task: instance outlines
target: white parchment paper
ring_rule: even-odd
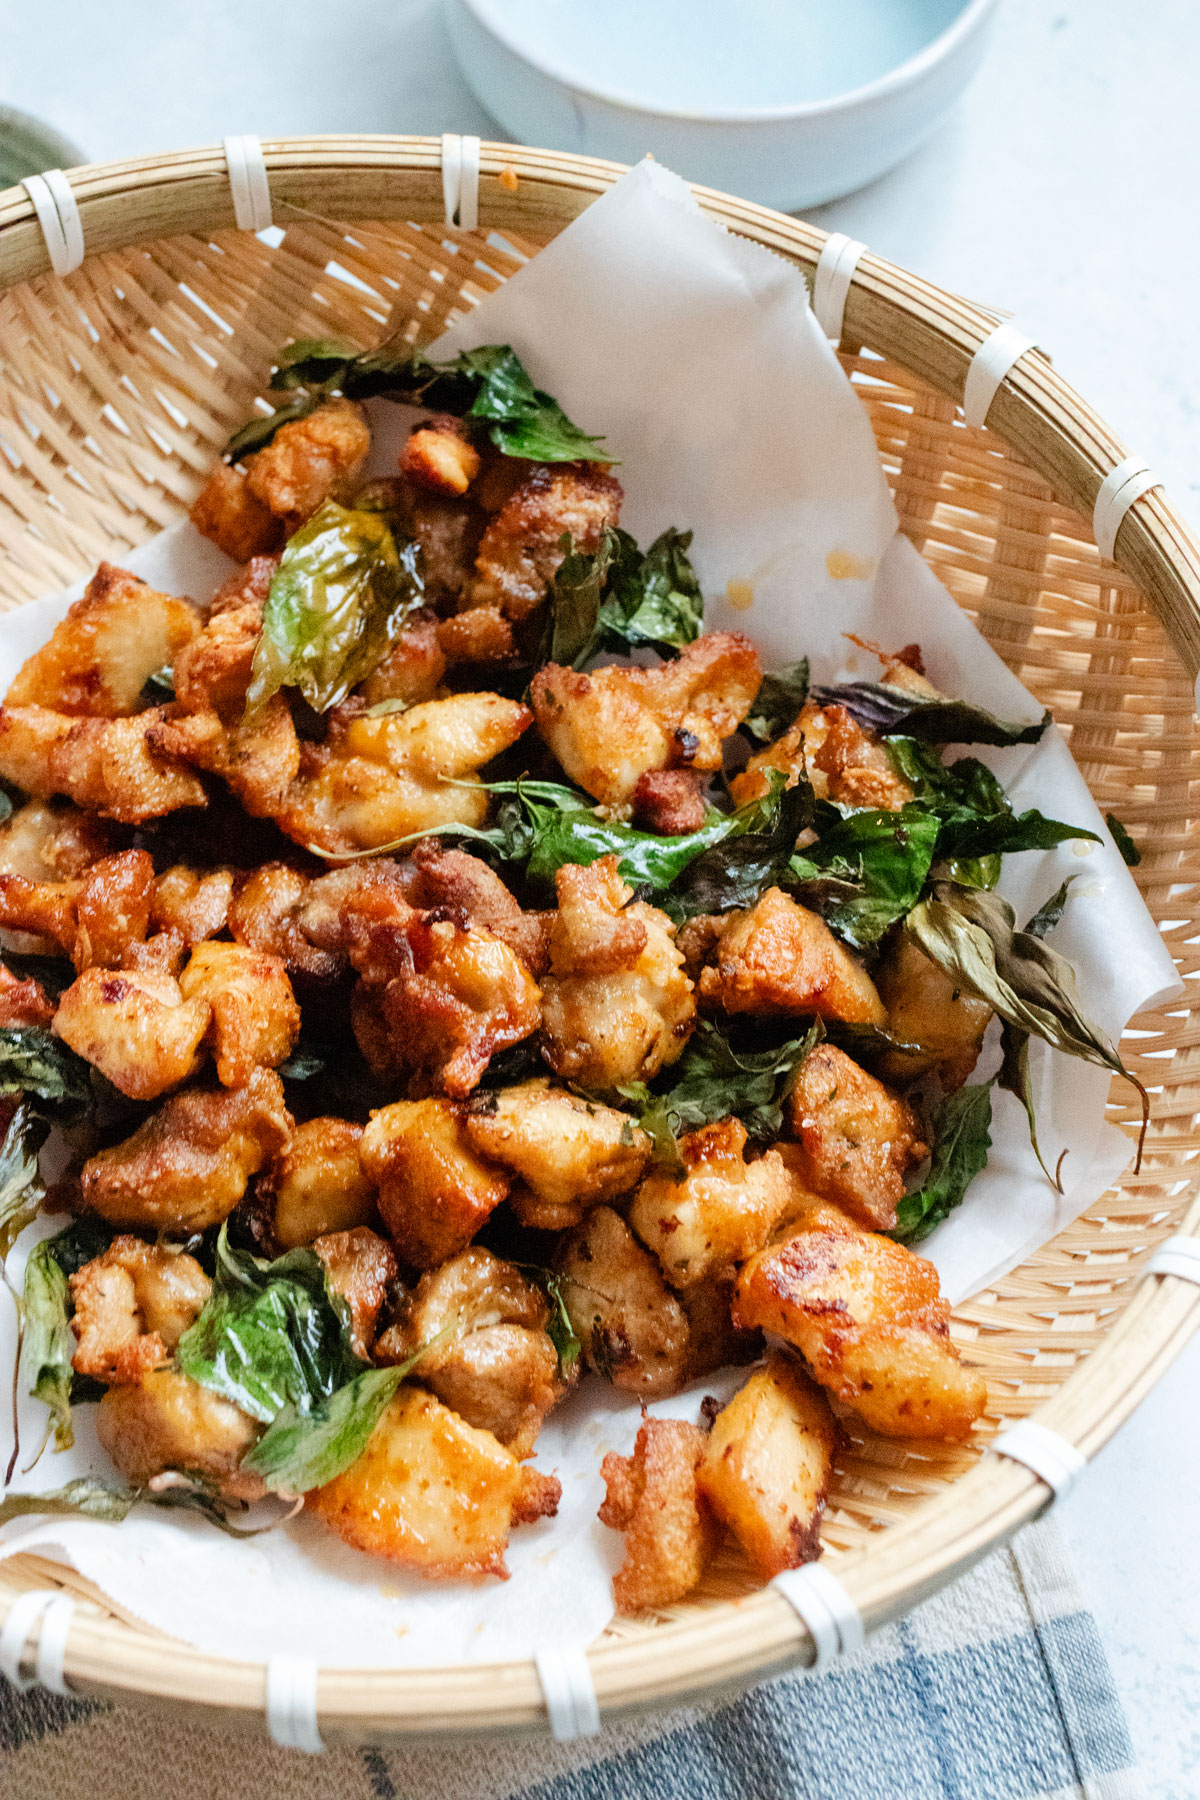
[[[603,432],[619,454],[626,499],[622,522],[644,543],[667,526],[692,527],[709,628],[748,631],[769,667],[808,653],[818,679],[874,675],[875,664],[844,637],[851,631],[893,647],[918,640],[936,684],[1010,718],[1037,719],[1040,709],[953,602],[898,528],[867,418],[810,311],[802,278],[787,263],[706,221],[680,180],[650,161],[635,169],[437,344],[435,355],[493,342],[511,342],[535,378],[589,431]],[[231,1542],[200,1521],[137,1512],[119,1526],[64,1520],[17,1522],[0,1532],[0,1556],[31,1548],[66,1558],[131,1614],[213,1652],[260,1658],[279,1650],[314,1656],[322,1665],[439,1665],[520,1655],[557,1642],[589,1642],[607,1623],[621,1540],[596,1522],[602,1454],[632,1447],[640,1410],[592,1380],[546,1423],[536,1462],[563,1480],[560,1516],[513,1533],[509,1581],[432,1586],[348,1550],[305,1518],[253,1542]],[[1130,1161],[1130,1141],[1103,1121],[1108,1075],[1034,1046],[1039,1126],[1048,1162],[1067,1149],[1062,1196],[1040,1174],[1018,1103],[996,1094],[991,1160],[959,1210],[925,1245],[953,1302],[987,1287],[1096,1200]],[[1019,810],[1031,806],[1099,831],[1103,843],[1007,858],[1001,889],[1025,918],[1070,874],[1079,876],[1054,944],[1075,962],[1086,1007],[1115,1040],[1134,1011],[1180,991],[1174,967],[1061,737],[1052,730],[1038,746],[985,752]],[[157,586],[205,599],[232,565],[185,524],[135,552],[128,564]],[[41,642],[72,596],[58,596],[0,620],[0,689]],[[37,1491],[107,1467],[82,1406],[74,1451],[47,1455],[14,1485]],[[389,470],[408,419],[384,402],[374,403],[376,469]],[[695,1418],[703,1392],[731,1392],[740,1378],[731,1373],[650,1410]],[[29,1246],[55,1224],[40,1221],[15,1248],[9,1269],[18,1283]],[[15,1343],[11,1309],[2,1309],[0,1367],[10,1368]],[[40,1441],[42,1409],[24,1402],[22,1443]]]

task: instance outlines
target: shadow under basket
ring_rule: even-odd
[[[840,358],[868,412],[904,531],[1013,671],[1057,718],[1100,808],[1117,811],[1142,851],[1135,878],[1188,987],[1184,998],[1134,1019],[1121,1052],[1153,1096],[1143,1166],[1006,1279],[956,1310],[953,1334],[989,1381],[989,1411],[965,1446],[910,1445],[854,1431],[841,1460],[823,1533],[824,1565],[840,1578],[870,1629],[896,1617],[952,1579],[1046,1506],[1050,1488],[1021,1464],[985,1452],[1001,1427],[1034,1415],[1090,1458],[1126,1419],[1200,1323],[1200,1286],[1146,1265],[1168,1235],[1200,1232],[1195,1180],[1200,1104],[1200,1014],[1194,1006],[1200,924],[1200,755],[1192,686],[1200,661],[1200,550],[1162,490],[1145,493],[1123,518],[1113,563],[1099,554],[1090,522],[1102,482],[1127,451],[1039,352],[1025,354],[996,392],[985,429],[965,426],[960,406],[967,369],[996,317],[872,255],[863,256],[848,291]],[[228,435],[251,412],[276,349],[291,337],[342,334],[366,346],[395,335],[423,344],[512,273],[623,173],[615,164],[506,145],[482,145],[478,230],[445,225],[440,140],[398,137],[274,139],[264,145],[275,232],[236,230],[227,161],[219,147],[76,170],[69,176],[89,255],[70,275],[51,274],[41,228],[24,191],[0,192],[0,601],[6,609],[61,588],[181,517]],[[815,1640],[779,1592],[760,1588],[730,1554],[695,1598],[655,1617],[613,1623],[587,1652],[602,1716],[666,1708],[814,1660]],[[264,1730],[265,1666],[203,1654],[115,1614],[102,1594],[61,1566],[27,1555],[0,1564],[0,1621],[23,1589],[58,1586],[77,1597],[63,1661],[69,1689],[222,1725]],[[407,1736],[547,1728],[547,1710],[534,1661],[414,1670],[320,1670],[316,1687],[325,1742],[382,1742]],[[807,224],[715,192],[695,190],[706,213],[813,274],[826,234]],[[1107,1108],[1116,1125],[1136,1130],[1130,1088],[1116,1081]]]

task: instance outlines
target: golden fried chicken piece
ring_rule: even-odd
[[[392,1247],[374,1231],[364,1225],[322,1235],[313,1240],[312,1248],[325,1266],[327,1286],[345,1303],[349,1311],[351,1344],[356,1354],[365,1361],[375,1340],[379,1317],[391,1286],[398,1278],[398,1264]]]
[[[679,1291],[676,1296],[687,1318],[690,1340],[686,1377],[690,1383],[721,1368],[741,1365],[754,1361],[762,1352],[761,1333],[739,1329],[734,1323],[731,1314],[735,1282],[730,1279],[710,1279]]]
[[[256,554],[217,590],[207,607],[207,619],[211,620],[221,613],[249,606],[255,607],[260,614],[281,559],[280,554]]]
[[[646,1399],[660,1398],[678,1391],[690,1377],[691,1335],[687,1316],[677,1296],[667,1287],[656,1259],[637,1241],[620,1215],[609,1206],[596,1206],[563,1243],[557,1259],[565,1307],[581,1346],[586,1365],[609,1380],[613,1386]]]
[[[85,1163],[80,1176],[81,1203],[118,1227],[170,1231],[200,1231],[223,1220],[243,1196],[250,1178],[289,1144],[293,1124],[284,1103],[282,1082],[272,1070],[256,1069],[244,1089],[192,1088],[170,1098],[125,1141],[97,1153]]]
[[[702,970],[698,989],[703,1000],[730,1013],[747,1012],[778,1016],[810,1015],[860,1024],[883,1025],[885,1009],[866,971],[817,915],[802,907],[777,888],[769,888],[751,911],[735,914],[718,941],[715,966]]]
[[[522,1223],[533,1228],[555,1230],[577,1224],[591,1206],[629,1191],[638,1181],[649,1157],[652,1142],[626,1114],[550,1086],[548,1080],[537,1079],[512,1087],[475,1096],[466,1114],[467,1138],[483,1157],[509,1170],[520,1182],[509,1198]]]
[[[143,944],[149,930],[155,883],[152,857],[144,850],[129,850],[102,858],[91,867],[80,881],[76,907],[77,929],[71,955],[79,972],[95,966],[111,970],[124,967],[130,947]]]
[[[195,947],[178,983],[185,1000],[204,1002],[212,1011],[207,1041],[213,1052],[219,1081],[226,1088],[244,1088],[256,1067],[275,1067],[289,1055],[300,1029],[300,1012],[282,961],[276,956],[235,944],[207,940]]]
[[[235,561],[245,562],[278,550],[285,537],[283,522],[250,489],[245,469],[218,460],[190,508],[189,518],[193,526]]]
[[[317,1117],[296,1126],[289,1146],[260,1180],[257,1193],[272,1205],[273,1234],[283,1250],[312,1243],[316,1238],[332,1234],[343,1234],[376,1219],[376,1188],[361,1167],[359,1150],[364,1128],[350,1121],[332,1117]]]
[[[876,972],[881,1001],[886,1008],[888,1029],[899,1042],[922,1046],[920,1053],[892,1051],[879,1061],[881,1072],[893,1080],[904,1081],[935,1069],[946,1091],[961,1088],[976,1064],[993,1011],[986,1002],[958,985],[927,956],[909,932],[902,930],[890,939]]]
[[[62,882],[81,876],[98,860],[114,848],[112,827],[93,814],[78,809],[60,800],[34,799],[17,808],[0,827],[0,873],[20,876],[32,882]]]
[[[372,1114],[359,1146],[363,1172],[378,1190],[379,1213],[403,1261],[421,1269],[433,1269],[465,1248],[504,1197],[510,1186],[510,1176],[486,1164],[472,1148],[465,1132],[463,1106],[450,1100],[430,1099],[392,1104]]]
[[[745,1160],[747,1134],[740,1120],[729,1118],[686,1134],[678,1144],[688,1173],[678,1182],[671,1173],[653,1173],[641,1183],[629,1212],[630,1223],[644,1243],[657,1255],[669,1282],[684,1290],[706,1280],[729,1278],[735,1266],[762,1246],[795,1212],[797,1192],[777,1151],[771,1150],[751,1163]]]
[[[47,1028],[51,1023],[56,1009],[55,1003],[49,999],[41,984],[33,977],[18,979],[4,964],[0,962],[0,1029],[27,1027]]]
[[[543,983],[543,1022],[547,1059],[557,1075],[585,1087],[604,1091],[633,1080],[648,1080],[679,1057],[695,1022],[695,1000],[674,941],[675,927],[663,912],[643,902],[631,904],[632,890],[621,880],[617,857],[609,855],[585,867],[567,864],[556,876],[559,911],[553,921],[550,940],[551,975]]]
[[[263,1426],[222,1397],[168,1367],[151,1369],[139,1380],[110,1387],[98,1406],[96,1418],[97,1437],[121,1475],[133,1486],[141,1486],[168,1469],[206,1477],[225,1497],[252,1501],[263,1497],[264,1487],[258,1476],[238,1470],[241,1460],[261,1435]]]
[[[207,803],[203,787],[193,772],[154,752],[149,735],[164,717],[164,708],[153,708],[132,718],[79,718],[36,706],[14,707],[0,707],[0,776],[42,800],[59,793],[120,823],[139,825],[184,807],[201,807]]]
[[[418,843],[411,852],[411,883],[405,890],[408,899],[418,908],[448,908],[470,925],[485,927],[512,949],[537,979],[548,967],[551,914],[525,912],[499,876],[480,859],[461,850],[444,848],[437,839],[428,839]]]
[[[184,864],[174,864],[155,879],[150,921],[160,931],[176,933],[184,945],[191,948],[222,931],[227,923],[233,888],[233,870],[220,867],[206,871],[196,870]]]
[[[370,450],[370,432],[362,407],[344,398],[325,401],[308,417],[283,424],[266,447],[245,459],[247,487],[252,495],[263,503],[291,534],[328,500],[344,501],[350,496]]]
[[[238,605],[227,605],[211,614],[206,625],[179,656],[174,669],[174,686],[177,702],[189,712],[216,712],[223,722],[230,725],[241,718],[251,677],[254,653],[261,634],[264,596],[259,597],[257,584],[241,590],[246,596]],[[274,559],[256,559],[254,568],[265,562],[273,569]]]
[[[436,694],[445,672],[447,660],[440,645],[438,622],[432,612],[421,612],[413,617],[384,658],[356,690],[368,707],[395,699],[409,706],[432,700]]]
[[[6,944],[18,951],[70,955],[74,948],[77,926],[78,881],[49,882],[29,880],[19,875],[0,874],[0,926],[7,932]]]
[[[437,629],[437,642],[447,664],[507,662],[516,658],[517,644],[512,625],[496,606],[473,606],[440,622]]]
[[[987,1403],[986,1383],[978,1371],[962,1364],[949,1336],[949,1305],[941,1298],[935,1266],[886,1237],[851,1229],[806,1229],[754,1256],[739,1275],[734,1310],[736,1322],[773,1332],[802,1353],[818,1381],[874,1429],[888,1436],[951,1439],[965,1438]]]
[[[690,769],[651,770],[640,777],[633,794],[633,822],[642,828],[666,835],[688,835],[698,830],[705,824],[706,808],[701,793],[702,775]]]
[[[399,462],[402,477],[432,491],[457,496],[464,495],[481,468],[481,456],[471,441],[463,421],[451,415],[437,415],[413,429],[406,443]]]
[[[864,730],[844,707],[835,704],[821,709],[809,701],[787,733],[748,760],[745,770],[730,782],[730,792],[739,806],[768,794],[770,771],[784,771],[789,789],[806,770],[817,797],[856,807],[897,811],[914,798],[913,790],[896,771],[887,748],[875,733]]]
[[[545,1417],[566,1389],[557,1374],[558,1356],[545,1328],[550,1313],[545,1294],[514,1265],[474,1246],[426,1274],[408,1297],[399,1319],[375,1342],[375,1361],[399,1364],[428,1344],[411,1376],[469,1424],[491,1432],[518,1459],[529,1457]]]
[[[435,1578],[461,1578],[480,1575],[508,1576],[503,1555],[512,1526],[555,1514],[561,1493],[559,1481],[524,1466],[488,1432],[472,1427],[428,1393],[402,1386],[378,1422],[363,1454],[339,1477],[308,1495],[307,1507],[350,1546]]]
[[[718,1517],[732,1532],[764,1580],[817,1558],[821,1552],[819,1533],[839,1438],[838,1426],[820,1389],[785,1356],[775,1351],[715,1418],[697,1473],[697,1485]]]
[[[676,658],[650,668],[614,665],[582,673],[550,663],[536,673],[529,691],[539,730],[570,778],[604,805],[615,807],[632,801],[642,777],[649,772],[681,767],[702,772],[721,768],[723,743],[747,715],[761,682],[761,664],[751,641],[737,634],[714,633],[701,636]]]
[[[425,603],[441,616],[453,611],[462,603],[463,590],[472,578],[474,558],[487,520],[478,503],[481,478],[477,479],[467,499],[436,492],[404,479],[372,483],[368,491],[403,518],[405,526],[420,548]],[[496,457],[497,462],[513,463],[513,459]]]
[[[302,764],[301,749],[286,696],[276,693],[250,718],[226,726],[212,709],[185,714],[175,707],[147,733],[150,750],[222,778],[250,816],[276,818],[285,808]]]
[[[698,1585],[719,1539],[719,1528],[697,1483],[697,1469],[707,1442],[702,1428],[681,1421],[646,1419],[642,1423],[631,1458],[608,1452],[600,1466],[607,1492],[598,1514],[602,1523],[625,1533],[625,1561],[612,1580],[617,1611],[631,1613],[676,1604]]]
[[[71,1363],[77,1372],[108,1382],[137,1381],[148,1369],[161,1365],[202,1310],[211,1293],[211,1282],[199,1264],[189,1255],[127,1235],[120,1235],[101,1253],[69,1278],[74,1310],[72,1323],[78,1344]]]
[[[149,1101],[177,1086],[191,1074],[211,1017],[206,1000],[185,998],[173,976],[149,972],[120,972],[94,967],[86,969],[61,997],[53,1024],[54,1033],[130,1098]]]
[[[786,1131],[796,1140],[797,1154],[788,1159],[793,1171],[806,1186],[833,1199],[862,1223],[876,1230],[889,1230],[896,1224],[896,1206],[905,1189],[905,1176],[929,1155],[920,1122],[912,1108],[835,1046],[822,1044],[810,1053],[785,1104]]]
[[[524,618],[544,601],[551,581],[565,555],[564,538],[568,536],[575,551],[592,555],[599,547],[604,527],[618,524],[623,493],[618,481],[597,464],[536,464],[486,526],[475,562],[475,576],[468,589],[471,607],[496,607],[511,621]]]
[[[270,862],[236,878],[228,916],[229,930],[236,941],[255,949],[267,951],[280,957],[292,978],[307,977],[317,980],[332,980],[346,965],[345,951],[335,954],[312,943],[300,927],[296,913],[307,892],[316,884],[299,870],[281,862]]]
[[[47,642],[23,664],[6,694],[6,705],[19,708],[36,706],[63,714],[113,718],[138,712],[146,679],[171,664],[200,629],[200,620],[190,603],[156,592],[131,573],[102,562],[81,599],[74,602]]]

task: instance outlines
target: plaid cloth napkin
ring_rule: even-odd
[[[488,1800],[1144,1800],[1125,1722],[1093,1620],[1084,1608],[1055,1526],[1043,1520],[958,1582],[822,1676],[794,1675],[772,1681],[734,1702],[675,1713],[667,1720],[611,1728],[598,1738],[568,1745],[529,1739],[466,1741],[449,1749],[416,1745],[392,1750],[336,1751],[314,1759],[236,1734],[223,1740],[157,1716],[59,1700],[38,1690],[19,1695],[0,1679],[0,1794],[11,1800],[58,1800],[83,1790],[93,1800]]]

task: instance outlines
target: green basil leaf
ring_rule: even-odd
[[[587,435],[574,425],[553,397],[537,389],[511,346],[493,345],[471,350],[456,358],[450,369],[467,377],[476,387],[466,418],[488,421],[490,441],[505,454],[542,462],[583,460],[610,463],[617,460],[604,451],[601,439]]]
[[[551,1309],[546,1331],[555,1349],[557,1357],[557,1376],[564,1381],[579,1361],[582,1346],[570,1319],[562,1289],[563,1278],[550,1269],[537,1269],[537,1277],[546,1293]]]
[[[324,1072],[331,1060],[332,1046],[307,1044],[301,1039],[297,1043],[289,1057],[279,1065],[277,1071],[284,1080],[304,1082]]]
[[[747,815],[745,828],[708,847],[690,863],[662,899],[662,906],[677,923],[700,914],[714,914],[752,908],[769,887],[790,881],[792,856],[798,836],[811,825],[814,815],[813,788],[804,774],[788,788],[782,771],[771,771],[769,795],[752,802],[732,818]]]
[[[70,1325],[71,1307],[68,1279],[107,1247],[113,1233],[101,1220],[85,1214],[56,1236],[39,1242],[32,1250],[26,1264],[21,1310],[22,1322],[18,1378],[24,1389],[47,1406],[58,1450],[67,1449],[73,1442],[71,1407],[73,1372],[71,1360],[77,1345]]]
[[[831,686],[820,686],[813,689],[813,697],[820,706],[842,705],[860,725],[885,735],[902,734],[924,743],[978,743],[1001,746],[1038,742],[1052,720],[1048,710],[1036,724],[1003,721],[984,709],[956,699],[932,699],[884,683],[857,682]]]
[[[173,668],[169,665],[165,665],[149,676],[144,683],[141,696],[148,706],[159,705],[174,701],[175,695]]]
[[[697,639],[702,629],[704,603],[698,579],[688,554],[694,533],[669,528],[657,537],[642,556],[627,533],[614,534],[624,540],[623,554],[615,556],[598,622],[602,647],[616,649],[645,646],[680,650]]]
[[[939,833],[939,821],[915,804],[894,811],[866,809],[850,813],[822,832],[816,842],[791,860],[790,871],[797,898],[823,915],[832,930],[857,949],[873,949],[886,930],[916,904],[928,875]]]
[[[38,1155],[46,1134],[46,1127],[35,1118],[28,1102],[23,1100],[13,1113],[0,1144],[0,1267],[4,1264],[18,1236],[37,1217],[45,1192],[38,1167]]]
[[[985,1166],[991,1145],[991,1082],[964,1087],[945,1098],[933,1118],[934,1141],[930,1169],[920,1189],[903,1197],[897,1205],[897,1225],[889,1235],[902,1243],[913,1243],[925,1237],[960,1204],[969,1185]]]
[[[1019,815],[1004,814],[985,819],[948,824],[943,822],[938,837],[938,857],[948,861],[978,860],[1038,849],[1049,849],[1064,841],[1081,840],[1101,841],[1093,831],[1044,817],[1038,810],[1031,809]],[[983,886],[991,883],[976,882],[971,885]]]
[[[1060,922],[1065,910],[1074,876],[1068,876],[1059,887],[1028,921],[1024,928],[1026,933],[1038,939],[1044,939]]]
[[[88,1065],[60,1039],[41,1027],[23,1026],[0,1029],[0,1096],[22,1094],[29,1098],[31,1109],[61,1124],[74,1123],[85,1114],[92,1102],[92,1089]]]
[[[269,414],[256,416],[231,436],[224,447],[223,456],[227,462],[237,462],[266,447],[283,425],[310,416],[328,398],[323,390],[300,391]]]
[[[1134,842],[1126,826],[1112,812],[1106,812],[1105,821],[1111,835],[1127,866],[1132,867],[1138,866],[1142,860],[1141,853]]]
[[[415,541],[398,548],[386,518],[380,513],[350,510],[328,500],[289,540],[268,591],[246,705],[246,717],[252,716],[283,686],[297,687],[317,712],[325,711],[339,702],[379,664],[423,598]]]
[[[94,1477],[86,1476],[71,1481],[61,1488],[41,1493],[6,1493],[0,1503],[0,1525],[18,1517],[33,1515],[73,1515],[114,1522],[123,1520],[140,1498],[138,1490],[113,1487]]]
[[[742,729],[761,742],[772,742],[795,722],[807,699],[810,677],[809,661],[805,658],[764,676],[751,712],[743,722]]]
[[[597,551],[589,554],[575,550],[568,534],[559,541],[566,554],[551,583],[547,627],[538,656],[538,666],[548,662],[580,668],[596,654],[600,646],[599,621],[603,595],[614,558],[623,553],[624,544],[634,544],[627,534],[605,527]]]
[[[1001,1039],[1002,1064],[996,1081],[1001,1088],[1012,1093],[1021,1103],[1026,1113],[1031,1145],[1044,1175],[1058,1191],[1062,1191],[1058,1171],[1052,1174],[1043,1157],[1039,1143],[1029,1059],[1029,1032],[1005,1019],[1002,1024]],[[1042,939],[1061,921],[1074,877],[1068,877],[1026,924],[1025,932],[1032,937]]]
[[[268,386],[275,391],[322,386],[332,389],[345,377],[348,367],[359,355],[357,347],[346,340],[337,338],[306,338],[293,341],[280,351]]]

